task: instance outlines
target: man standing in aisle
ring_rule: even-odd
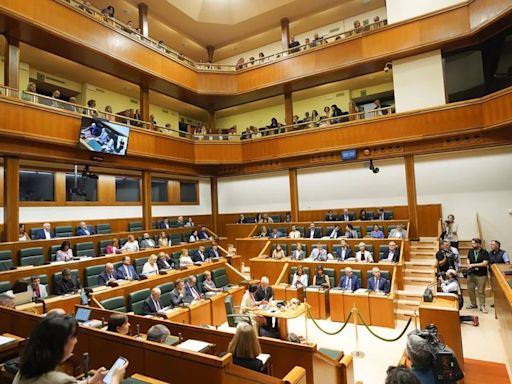
[[[481,240],[478,238],[472,238],[472,248],[468,253],[468,259],[467,263],[468,270],[467,285],[471,303],[466,307],[469,309],[473,309],[478,308],[476,298],[476,290],[478,289],[480,309],[481,312],[488,313],[485,304],[485,291],[487,276],[487,269],[489,262],[489,255],[487,251],[481,247]]]

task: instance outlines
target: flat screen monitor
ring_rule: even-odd
[[[357,150],[355,149],[351,149],[349,150],[345,150],[341,151],[341,157],[343,161],[352,160],[358,159],[357,158]]]
[[[90,151],[95,152],[125,156],[127,152],[130,129],[126,126],[114,123],[108,120],[89,117],[82,117],[80,131],[79,146]]]

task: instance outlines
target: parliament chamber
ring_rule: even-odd
[[[511,0],[319,0],[240,1],[74,0],[0,0],[0,269],[0,383],[77,382],[139,383],[252,383],[321,384],[434,383],[509,383],[512,376],[512,269],[510,263],[512,124],[512,9]],[[44,328],[60,321],[73,325],[71,353],[30,376],[29,358]],[[458,363],[441,366],[440,355]],[[75,381],[48,380],[61,374]],[[398,380],[399,374],[410,375],[412,381]],[[120,356],[129,363],[112,366]],[[55,342],[37,346],[49,351]]]

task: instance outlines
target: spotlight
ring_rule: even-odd
[[[370,162],[369,169],[375,174],[379,173],[380,169],[379,168],[374,166],[373,161],[374,160],[370,160]]]
[[[387,62],[384,67],[384,69],[383,67],[384,72],[388,73],[391,69],[392,71],[392,64],[391,62]]]

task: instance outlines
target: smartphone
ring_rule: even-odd
[[[112,381],[113,375],[115,370],[125,365],[127,361],[127,359],[123,357],[118,357],[110,369],[107,374],[103,379],[103,384],[110,384]]]

